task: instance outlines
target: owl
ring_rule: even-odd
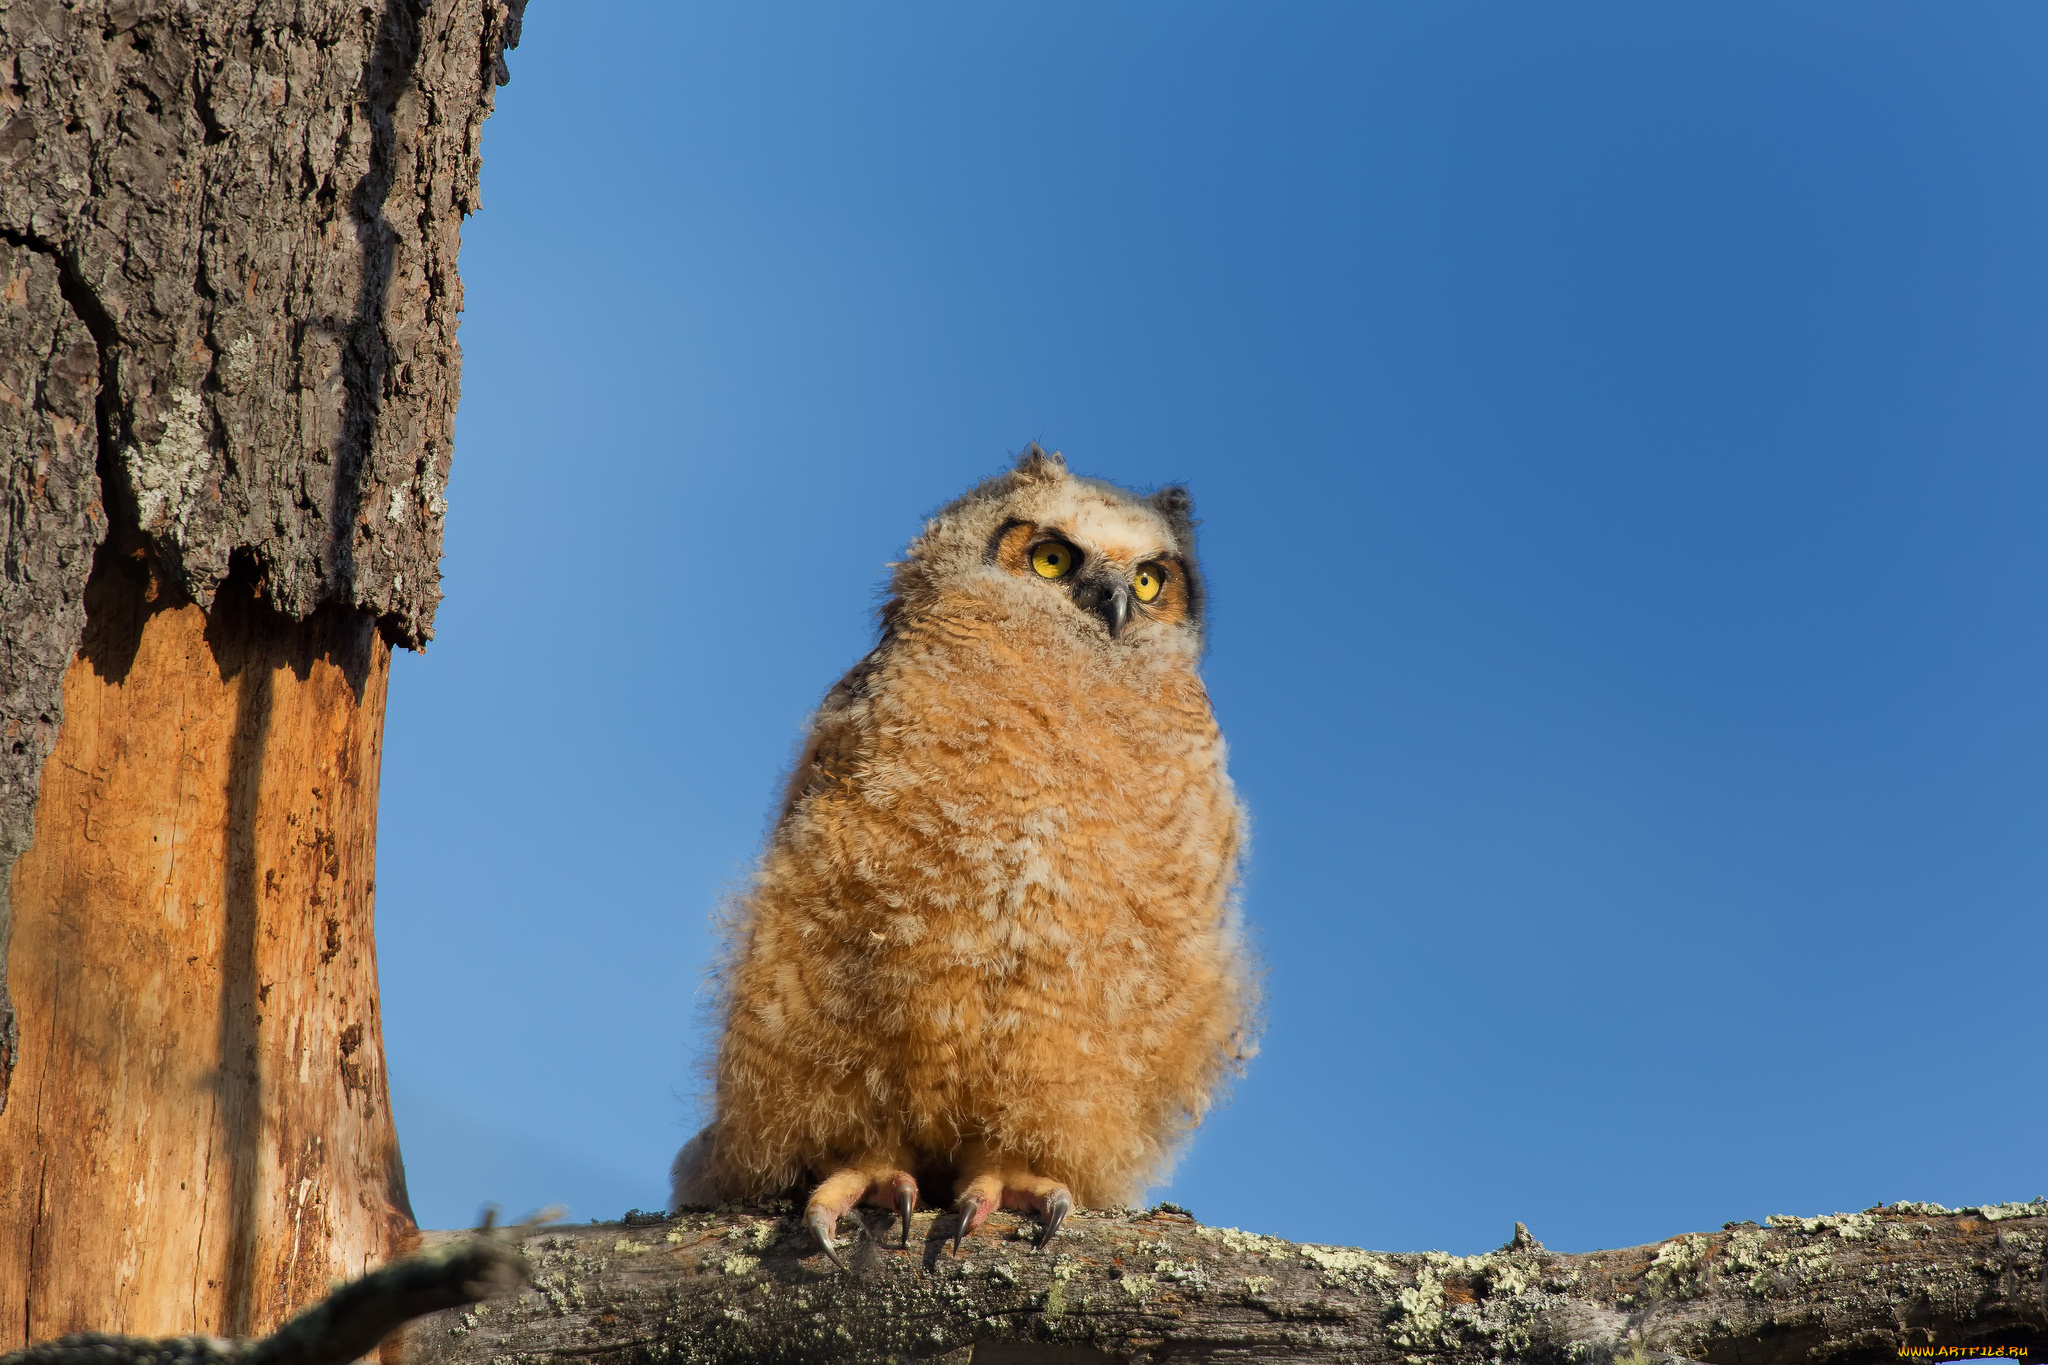
[[[1226,772],[1225,749],[1200,675],[1205,603],[1188,492],[1173,486],[1147,496],[1069,473],[1061,456],[1031,445],[1011,470],[982,482],[933,516],[894,568],[876,647],[828,692],[810,724],[756,874],[728,908],[711,1123],[677,1155],[672,1206],[779,1193],[813,1181],[803,1220],[818,1249],[842,1264],[835,1230],[857,1202],[896,1211],[906,1247],[919,1198],[950,1188],[954,1249],[999,1206],[1036,1214],[1049,1241],[1071,1208],[1127,1203],[1164,1172],[1176,1147],[1252,1052],[1256,993],[1235,897],[1247,821]]]

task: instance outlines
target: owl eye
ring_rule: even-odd
[[[1034,548],[1031,554],[1031,563],[1037,574],[1045,579],[1060,579],[1070,574],[1075,566],[1078,556],[1073,547],[1063,541],[1046,541]]]
[[[1156,563],[1147,562],[1138,566],[1134,578],[1134,591],[1138,601],[1149,603],[1157,598],[1164,584],[1166,572],[1163,566]]]

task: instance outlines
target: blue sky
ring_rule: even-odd
[[[1628,1245],[1736,1219],[1917,1198],[1956,1204],[2040,1195],[2048,1049],[2048,653],[2042,637],[2048,479],[2048,10],[2020,4],[743,5],[539,4],[485,137],[484,210],[465,231],[465,368],[438,639],[393,667],[377,880],[387,1048],[415,1209],[428,1227],[560,1200],[582,1219],[661,1203],[668,1157],[694,1127],[709,910],[746,871],[808,709],[870,642],[883,569],[930,511],[1035,438],[1096,476],[1193,488],[1214,595],[1208,678],[1255,829],[1244,899],[1269,973],[1265,1050],[1161,1191],[1210,1220],[1311,1241],[1472,1253],[1504,1242],[1517,1218],[1557,1249]]]

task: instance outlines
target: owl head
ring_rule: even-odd
[[[905,611],[941,610],[962,598],[998,607],[1008,616],[1036,620],[1087,646],[1137,652],[1200,653],[1205,595],[1196,559],[1192,501],[1184,487],[1169,486],[1147,495],[1069,473],[1062,456],[1031,444],[1009,471],[986,480],[934,514],[895,570],[885,620]]]

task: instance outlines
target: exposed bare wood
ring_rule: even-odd
[[[133,558],[106,551],[87,595],[91,624],[66,681],[66,720],[45,773],[34,847],[15,866],[13,969],[23,1048],[13,1103],[0,1119],[0,1302],[10,1306],[1,1339],[15,1345],[72,1331],[258,1333],[409,1244],[412,1226],[386,1093],[371,929],[376,805],[389,648],[365,615],[335,608],[293,623],[230,583],[209,611],[174,598],[139,547]]]
[[[1949,1213],[1911,1204],[1851,1215],[1738,1224],[1645,1247],[1580,1255],[1551,1254],[1521,1231],[1502,1251],[1466,1258],[1303,1245],[1201,1224],[1174,1209],[1076,1214],[1048,1250],[1035,1249],[1036,1224],[998,1214],[957,1259],[942,1246],[953,1215],[920,1214],[909,1250],[886,1246],[888,1216],[874,1212],[849,1274],[833,1270],[782,1208],[695,1214],[545,1231],[525,1240],[535,1278],[518,1296],[423,1321],[407,1333],[411,1365],[539,1365],[543,1362],[1045,1362],[1286,1361],[1290,1362],[1697,1361],[1744,1365],[1894,1360],[1923,1345],[2048,1349],[2048,1202]]]

